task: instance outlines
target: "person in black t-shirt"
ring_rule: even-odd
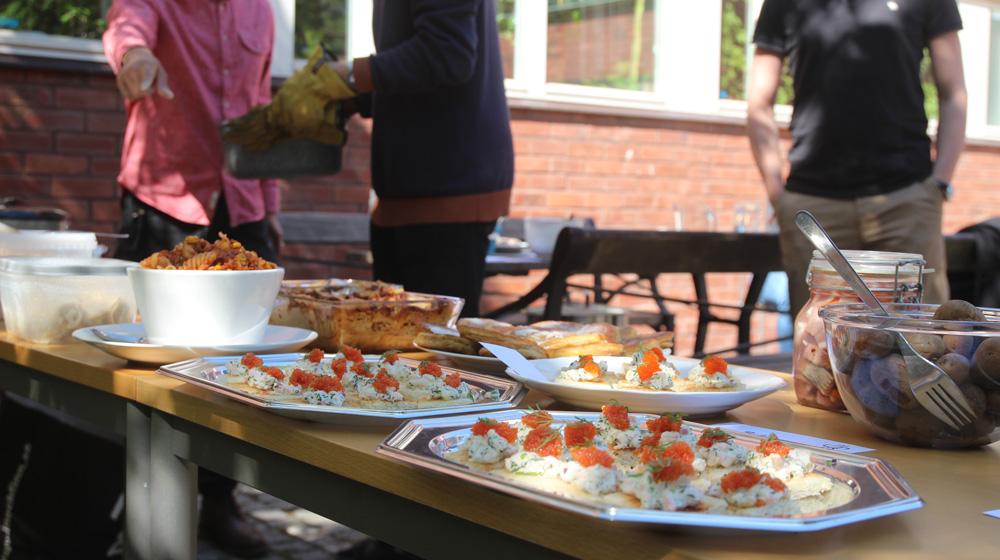
[[[799,310],[808,299],[806,275],[813,247],[794,225],[795,212],[804,209],[812,212],[841,248],[921,253],[935,272],[924,277],[923,301],[938,304],[948,298],[943,238],[941,234],[942,206],[951,193],[950,182],[964,144],[967,99],[958,34],[962,24],[955,0],[764,0],[754,35],[755,52],[748,96],[748,132],[752,148],[779,225],[785,270],[789,275],[791,310]],[[785,59],[789,60],[794,92],[788,174],[783,180],[783,161],[773,108]],[[932,160],[920,65],[927,48],[940,106],[935,156]]]

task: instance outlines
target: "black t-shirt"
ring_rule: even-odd
[[[794,93],[791,129],[793,143],[789,155],[791,170],[786,184],[789,191],[835,198],[850,198],[886,193],[930,176],[932,169],[920,69],[924,49],[935,36],[961,29],[962,24],[955,0],[764,0],[753,39],[757,47],[789,56]]]

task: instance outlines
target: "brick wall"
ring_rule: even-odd
[[[645,229],[672,224],[672,204],[687,201],[711,203],[717,211],[720,230],[732,230],[734,204],[765,201],[742,123],[720,124],[676,120],[631,118],[523,109],[511,102],[516,156],[516,173],[512,216],[589,216],[602,228]],[[70,211],[75,229],[103,232],[115,232],[118,216],[116,177],[124,127],[123,105],[106,65],[67,69],[32,69],[0,60],[0,196],[15,196],[26,204],[55,206]],[[342,171],[335,177],[282,181],[285,210],[348,212],[366,212],[368,205],[370,123],[356,118],[350,124]],[[1000,214],[1000,194],[993,179],[1000,170],[1000,147],[975,145],[967,147],[954,182],[959,189],[954,200],[946,206],[945,231],[949,233]],[[488,279],[482,311],[489,311],[527,291],[543,276],[541,271],[525,276],[496,276]],[[364,267],[336,267],[288,261],[288,278],[345,277],[365,278],[370,274]],[[709,277],[709,293],[720,302],[740,302],[747,280],[738,274]],[[289,246],[284,256],[326,261],[344,261],[352,247],[297,246]],[[693,342],[695,313],[684,305],[676,305],[679,354],[685,354]],[[664,275],[661,290],[682,298],[693,298],[693,289],[685,276]],[[712,325],[707,350],[735,344],[735,327]],[[759,314],[753,329],[757,340],[773,336],[775,318]]]

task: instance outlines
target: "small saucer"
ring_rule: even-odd
[[[267,325],[263,339],[259,343],[204,347],[166,346],[149,343],[115,342],[102,339],[89,330],[95,327],[112,336],[128,339],[137,339],[146,335],[142,323],[130,323],[81,328],[71,333],[75,339],[95,347],[110,354],[130,361],[162,365],[195,358],[213,356],[238,355],[249,352],[260,353],[285,353],[295,351],[316,339],[318,334],[312,330],[275,325]]]

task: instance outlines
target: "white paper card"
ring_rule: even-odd
[[[782,441],[807,445],[824,448],[830,450],[851,453],[860,453],[874,451],[874,449],[798,434],[773,430],[764,428],[736,423],[723,423],[715,425],[724,430],[728,430],[742,432],[762,437],[766,437],[773,433]]]
[[[1000,518],[1000,509],[996,509],[998,510],[993,510],[985,512],[983,512],[987,515],[992,516],[998,518]]]
[[[534,379],[541,381],[547,381],[543,375],[521,354],[517,351],[509,348],[489,343],[482,342],[481,345],[491,352],[495,357],[499,359],[516,373],[523,377]]]

